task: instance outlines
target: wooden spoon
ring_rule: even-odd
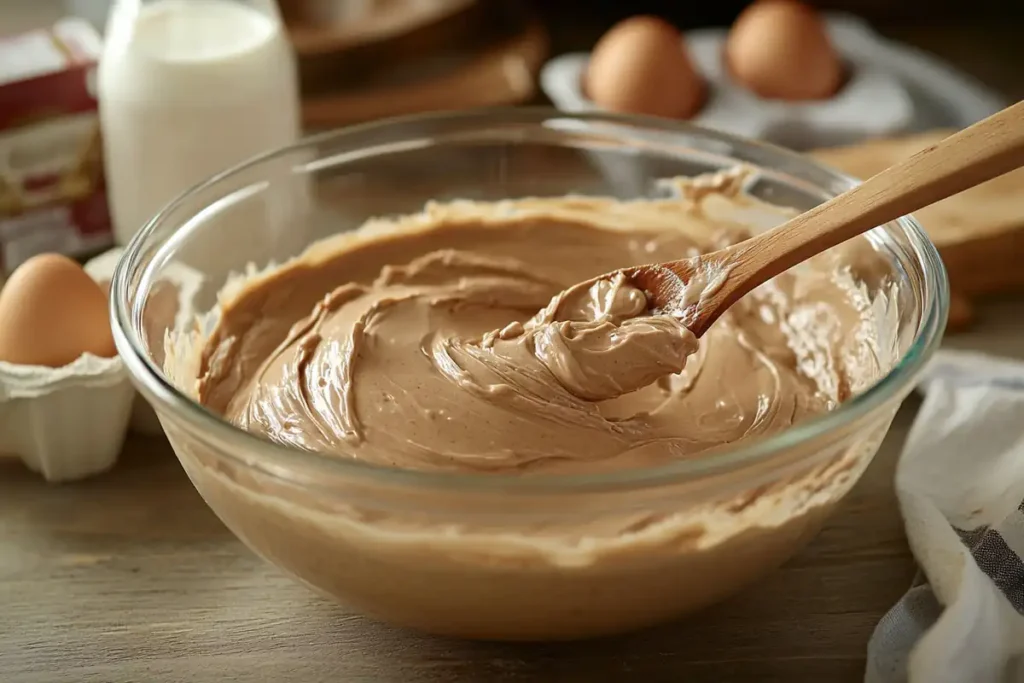
[[[1019,102],[881,172],[861,184],[772,229],[730,247],[693,258],[620,270],[636,285],[647,293],[649,309],[681,315],[687,327],[699,338],[734,302],[756,287],[801,262],[862,233],[1024,165],[1024,102]]]

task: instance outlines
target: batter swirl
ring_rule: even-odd
[[[219,326],[207,344],[199,379],[200,400],[242,428],[289,446],[404,468],[487,472],[588,471],[631,467],[704,454],[726,444],[780,431],[808,416],[829,410],[881,374],[869,301],[850,276],[827,257],[778,278],[747,296],[713,326],[700,343],[676,318],[647,314],[646,297],[623,278],[600,281],[586,291],[564,295],[567,286],[613,269],[706,252],[749,236],[747,225],[718,216],[724,209],[774,211],[732,191],[637,203],[575,198],[519,200],[494,204],[462,202],[429,206],[423,214],[371,225],[356,237],[321,246],[295,261],[253,280],[224,308]]]

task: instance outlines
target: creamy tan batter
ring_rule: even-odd
[[[715,219],[684,201],[611,206],[600,200],[533,200],[504,206],[499,215],[483,221],[480,207],[435,206],[421,219],[424,230],[351,246],[312,266],[300,261],[249,287],[225,312],[218,332],[209,343],[199,388],[201,400],[240,427],[286,445],[403,468],[481,471],[594,471],[692,457],[720,446],[782,430],[809,415],[831,409],[879,371],[872,336],[863,328],[870,301],[827,263],[782,276],[735,305],[699,344],[680,321],[668,315],[648,315],[645,295],[622,276],[566,296],[566,287],[617,268],[682,257],[742,240],[751,228]]]
[[[479,473],[592,473],[708,456],[717,449],[781,431],[806,418],[834,408],[890,369],[893,345],[880,328],[879,307],[856,281],[838,250],[818,258],[753,291],[722,317],[699,342],[676,318],[650,314],[644,294],[621,277],[566,296],[566,287],[618,268],[689,256],[731,244],[790,215],[738,192],[741,176],[725,175],[698,183],[676,183],[677,198],[628,202],[593,197],[434,204],[415,216],[371,222],[361,231],[322,242],[294,261],[232,284],[225,292],[212,333],[170,340],[167,370],[205,405],[240,427],[276,442],[333,456],[406,469]],[[825,457],[787,471],[784,480],[719,481],[698,493],[678,491],[665,501],[647,497],[639,510],[582,498],[539,501],[531,522],[458,515],[458,496],[440,504],[446,513],[394,512],[368,504],[337,505],[240,471],[201,447],[179,444],[183,461],[203,495],[245,541],[315,586],[389,620],[443,633],[498,638],[564,638],[612,632],[647,624],[719,598],[780,561],[813,531],[829,506],[850,487],[887,424],[864,424],[865,439],[818,446]],[[493,499],[494,511],[519,512]],[[184,438],[169,425],[172,442]]]

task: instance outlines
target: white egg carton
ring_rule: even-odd
[[[723,28],[692,31],[685,34],[686,45],[696,66],[709,85],[705,106],[690,121],[716,130],[770,142],[799,150],[852,143],[863,139],[940,126],[964,127],[1002,108],[1002,101],[977,84],[934,60],[880,37],[863,21],[847,15],[828,15],[825,19],[830,38],[847,68],[847,79],[839,92],[827,101],[793,102],[763,99],[735,82],[725,69],[722,57],[728,30]],[[586,52],[557,57],[546,64],[541,74],[541,87],[556,106],[564,111],[577,112],[599,110],[599,106],[587,98],[581,87],[589,56]]]
[[[19,457],[27,467],[51,482],[70,482],[104,472],[116,464],[129,428],[149,434],[163,433],[155,415],[137,394],[120,357],[106,358],[85,354],[72,363],[59,368],[14,364],[0,362],[0,455]],[[191,302],[202,281],[201,275],[183,267],[168,268],[168,277],[178,285],[179,305],[175,323],[191,319]],[[115,248],[86,264],[86,271],[98,282],[109,281],[121,251]]]
[[[107,470],[116,462],[126,434],[135,392],[120,358],[100,358],[86,353],[69,365],[58,368],[0,363],[0,454],[19,456],[30,469],[52,482],[65,482],[84,478]]]

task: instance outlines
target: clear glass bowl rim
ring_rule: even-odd
[[[412,126],[420,127],[419,137],[430,138],[430,125],[463,124],[469,128],[513,124],[542,126],[548,120],[572,120],[587,124],[616,124],[660,134],[672,134],[726,144],[738,157],[773,155],[789,168],[802,167],[825,176],[838,187],[850,188],[860,181],[793,151],[685,122],[650,117],[599,112],[564,112],[548,107],[518,107],[439,112],[390,118],[305,136],[294,144],[255,156],[188,189],[166,205],[131,239],[117,265],[111,283],[111,322],[117,348],[130,373],[153,402],[189,424],[204,441],[209,435],[259,456],[242,459],[218,448],[218,454],[279,479],[305,481],[301,474],[314,467],[349,480],[362,480],[370,484],[475,492],[538,494],[570,491],[583,493],[667,486],[697,480],[770,459],[773,455],[836,431],[905,395],[941,341],[949,309],[949,287],[945,268],[936,247],[915,219],[908,215],[893,221],[905,234],[922,269],[923,308],[914,341],[893,369],[866,391],[843,403],[837,410],[807,420],[776,435],[705,457],[650,467],[596,474],[522,475],[469,474],[398,469],[304,451],[273,443],[235,427],[182,393],[150,359],[139,333],[141,310],[129,299],[131,278],[142,266],[144,248],[151,238],[189,197],[276,158],[321,145],[358,151],[360,137]]]

